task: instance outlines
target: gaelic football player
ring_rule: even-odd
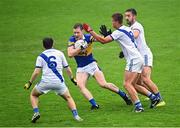
[[[137,13],[135,9],[131,8],[125,11],[125,18],[127,22],[127,23],[130,27],[134,35],[136,43],[137,43],[137,49],[138,49],[140,53],[143,58],[144,64],[143,70],[141,74],[141,78],[143,81],[143,82],[148,89],[161,99],[161,102],[156,106],[161,106],[165,105],[165,103],[162,98],[159,91],[157,86],[156,85],[151,79],[151,72],[153,64],[153,56],[151,51],[146,42],[144,33],[144,29],[142,25],[136,20]],[[142,84],[142,82],[139,83]]]
[[[130,28],[123,25],[123,15],[119,13],[114,13],[112,16],[112,26],[116,29],[112,34],[105,37],[103,37],[99,35],[94,31],[91,28],[88,24],[83,24],[83,28],[92,35],[95,39],[103,44],[109,43],[113,41],[114,40],[118,42],[122,49],[125,58],[127,63],[126,66],[125,71],[125,75],[124,86],[131,98],[135,106],[135,112],[143,112],[144,110],[142,105],[140,101],[136,91],[137,81],[139,78],[140,74],[142,71],[143,63],[143,59],[140,54],[136,47],[136,45],[133,34],[130,29]],[[139,86],[144,92],[147,96],[148,94],[151,100],[151,106],[149,107],[153,108],[159,101],[159,100],[155,95],[150,92],[145,88],[141,86]]]
[[[30,98],[34,113],[33,117],[32,118],[32,122],[34,123],[40,118],[40,114],[38,106],[38,99],[40,95],[48,93],[50,91],[55,91],[56,94],[63,97],[67,102],[68,106],[72,112],[73,114],[74,119],[78,121],[82,121],[78,114],[75,103],[72,97],[71,96],[69,91],[65,83],[62,72],[63,68],[65,68],[69,77],[70,77],[73,83],[76,83],[73,78],[73,75],[70,67],[69,67],[65,57],[63,53],[60,51],[52,48],[53,46],[53,39],[51,38],[44,38],[43,41],[43,45],[45,49],[37,58],[36,62],[36,66],[34,71],[29,81],[25,84],[24,88],[27,89],[29,89],[33,82],[41,72],[42,70],[42,74],[41,81],[38,83],[36,85],[33,89],[30,95]]]
[[[70,57],[74,57],[76,61],[77,65],[77,71],[76,76],[77,84],[81,92],[88,101],[89,101],[91,105],[91,109],[98,109],[99,107],[91,93],[86,87],[87,81],[89,77],[89,76],[93,76],[101,87],[109,90],[116,93],[122,97],[126,103],[126,104],[130,105],[131,103],[131,101],[126,94],[122,91],[116,86],[112,83],[110,83],[106,81],[103,73],[100,68],[99,68],[97,63],[93,56],[92,51],[92,42],[94,41],[93,37],[89,34],[84,34],[83,32],[83,28],[82,24],[78,23],[74,25],[73,30],[74,35],[70,37],[67,52],[68,50],[68,56]],[[88,44],[84,45],[84,44],[79,48],[75,48],[75,44],[78,40],[82,40]]]

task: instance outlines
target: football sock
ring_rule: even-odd
[[[142,105],[140,101],[141,100],[137,100],[137,102],[136,100],[134,104],[136,108],[142,107]]]
[[[74,117],[78,115],[78,113],[76,109],[73,109],[72,112]]]
[[[121,97],[125,97],[126,95],[126,93],[120,90],[117,92]]]
[[[155,96],[160,97],[158,98],[162,99],[160,92],[156,93],[155,92]]]
[[[95,100],[94,99],[95,98],[90,99],[89,102],[90,102],[92,106],[96,106],[97,105]]]
[[[39,111],[39,109],[37,108],[33,108],[34,113],[40,112]]]
[[[152,100],[154,100],[156,97],[153,93],[149,92],[148,93],[148,97]]]

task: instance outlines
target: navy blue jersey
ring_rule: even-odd
[[[88,45],[89,46],[78,54],[79,55],[74,56],[75,59],[78,67],[83,67],[95,61],[97,61],[93,58],[92,51],[92,47],[93,37],[89,34],[84,34],[84,39],[87,43]],[[71,36],[69,40],[68,46],[71,47],[69,46],[74,46],[76,41],[77,41],[75,37],[73,36]]]

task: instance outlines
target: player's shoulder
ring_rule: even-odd
[[[42,52],[40,55],[41,57],[41,54],[49,55],[54,54],[62,54],[62,51],[59,50],[54,48],[50,48],[52,49],[48,49]]]
[[[75,36],[71,36],[69,39],[68,46],[69,47],[74,45],[76,41]]]
[[[87,38],[91,38],[92,35],[90,34],[84,34],[84,37]]]
[[[64,55],[64,54],[61,50],[55,49],[53,49],[54,51],[55,52],[59,55]]]
[[[92,35],[90,34],[84,34],[84,38],[85,38],[87,42],[92,42]]]
[[[137,21],[132,25],[132,28],[137,28],[142,29],[143,27],[141,23]]]
[[[117,29],[114,31],[112,32],[115,34],[123,34],[123,31],[130,31],[131,29],[127,26],[124,25],[122,26],[118,29]]]
[[[70,42],[75,42],[76,41],[75,36],[71,36],[69,39]]]

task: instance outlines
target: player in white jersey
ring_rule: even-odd
[[[115,29],[116,29],[112,34],[105,37],[103,37],[94,32],[88,24],[84,24],[83,26],[85,30],[91,34],[95,39],[103,44],[109,43],[113,41],[114,40],[118,42],[122,49],[123,50],[126,61],[125,76],[124,86],[126,90],[127,90],[131,98],[131,99],[135,106],[135,112],[141,112],[144,110],[141,103],[139,99],[135,87],[136,89],[137,84],[136,84],[142,70],[143,64],[143,59],[138,51],[136,47],[136,44],[134,40],[133,34],[130,29],[130,28],[125,26],[122,24],[123,20],[123,15],[119,13],[114,13],[112,16],[112,24]],[[154,99],[152,103],[151,101],[151,107],[153,107],[156,105],[157,101],[157,99],[155,98]],[[150,93],[154,98],[156,97],[145,88],[141,86],[140,88],[143,88],[146,93]]]
[[[31,86],[33,82],[41,72],[42,70],[42,74],[41,81],[38,83],[36,85],[33,89],[30,95],[31,103],[33,108],[34,114],[32,118],[32,123],[35,123],[40,117],[40,115],[38,107],[38,99],[40,95],[48,93],[50,91],[55,91],[56,94],[63,97],[67,102],[68,106],[71,110],[73,114],[74,119],[78,121],[82,121],[78,114],[75,103],[72,97],[71,96],[69,91],[65,83],[65,81],[63,77],[63,73],[62,72],[63,68],[65,68],[69,77],[70,77],[72,82],[75,84],[76,84],[76,82],[74,78],[70,67],[69,67],[65,57],[63,53],[60,51],[52,48],[53,46],[53,39],[51,38],[44,38],[43,41],[43,45],[45,49],[37,58],[36,62],[36,66],[34,71],[29,81],[25,84],[24,88],[28,90]]]
[[[135,9],[131,8],[125,11],[125,17],[130,27],[133,32],[133,34],[135,38],[136,44],[137,42],[137,47],[140,53],[143,58],[144,62],[144,65],[143,70],[141,76],[142,81],[139,81],[139,84],[142,84],[152,92],[158,97],[162,100],[161,101],[157,106],[161,106],[165,105],[165,103],[162,98],[159,91],[157,86],[156,85],[151,79],[151,72],[153,64],[153,56],[151,51],[146,42],[145,38],[144,29],[142,25],[136,20],[137,13]],[[142,82],[143,80],[143,84]]]

